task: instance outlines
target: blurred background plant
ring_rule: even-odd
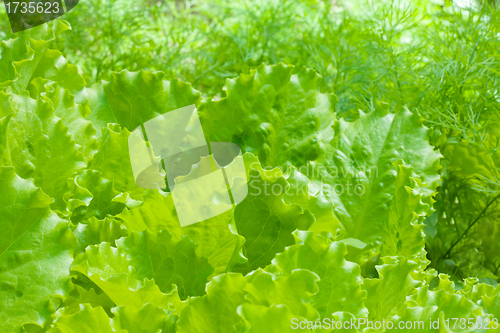
[[[370,1],[282,0],[223,1],[219,0],[134,1],[122,0],[85,0],[64,17],[73,26],[73,32],[60,37],[52,46],[67,56],[68,60],[81,68],[88,83],[109,79],[112,72],[126,68],[130,70],[156,70],[165,72],[168,76],[190,82],[207,96],[220,92],[226,79],[249,71],[264,62],[270,64],[281,62],[313,68],[324,77],[327,88],[339,96],[338,112],[346,117],[356,117],[358,108],[365,111],[375,108],[385,108],[394,112],[404,107],[417,110],[429,119],[454,130],[465,123],[467,127],[470,109],[484,117],[497,110],[499,65],[496,61],[499,49],[500,15],[492,0],[483,4],[462,0],[454,5],[436,0],[403,1],[399,0]]]

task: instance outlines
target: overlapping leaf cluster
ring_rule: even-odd
[[[402,110],[396,113],[380,110],[362,113],[356,121],[346,121],[335,114],[336,97],[324,90],[322,78],[314,71],[281,64],[261,67],[226,82],[223,99],[205,99],[187,83],[167,79],[162,72],[113,72],[112,79],[87,86],[77,67],[68,63],[60,52],[47,46],[70,26],[64,21],[55,21],[0,44],[1,89],[0,94],[0,213],[0,332],[292,332],[293,319],[313,321],[329,318],[344,320],[363,318],[375,321],[433,320],[454,317],[482,320],[500,316],[500,287],[496,287],[496,272],[488,272],[488,285],[475,265],[486,271],[498,263],[498,222],[492,216],[487,227],[467,240],[475,245],[467,252],[446,252],[472,264],[459,289],[447,274],[438,274],[431,259],[436,247],[449,245],[455,240],[445,225],[428,219],[441,211],[434,198],[440,182],[441,153],[429,144],[429,133],[417,111]],[[234,209],[203,222],[180,228],[171,196],[163,191],[139,189],[133,177],[128,150],[129,132],[156,115],[196,103],[207,140],[236,142],[243,150],[249,189],[248,197]],[[497,157],[462,143],[447,143],[444,149],[446,172],[471,177],[469,186],[482,186],[473,182],[479,164],[488,170]],[[331,329],[305,328],[308,332],[327,332]],[[472,258],[479,253],[486,257],[483,261]]]

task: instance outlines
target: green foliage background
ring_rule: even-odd
[[[328,318],[399,322],[422,320],[430,333],[429,320],[456,318],[490,324],[489,331],[500,331],[494,319],[500,317],[500,163],[499,146],[500,12],[493,1],[465,7],[430,1],[341,1],[291,0],[136,2],[125,0],[84,0],[63,19],[14,35],[10,33],[6,17],[1,16],[0,53],[0,332],[291,332],[291,318],[313,321]],[[128,135],[142,122],[162,113],[196,103],[208,141],[231,141],[243,148],[249,182],[254,190],[237,208],[204,222],[180,228],[170,195],[135,186],[128,153]],[[443,332],[487,332],[459,323],[454,327],[441,327]],[[338,193],[338,186],[364,186],[361,194]],[[287,191],[265,194],[265,189],[275,185]],[[332,329],[309,328],[302,331],[328,332]],[[351,331],[384,331],[360,327]]]

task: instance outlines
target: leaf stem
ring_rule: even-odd
[[[444,257],[445,258],[449,257],[451,251],[460,241],[468,232],[472,227],[474,225],[475,225],[484,214],[489,207],[494,202],[499,198],[500,198],[500,194],[494,198],[487,204],[476,218],[450,247],[445,254]]]

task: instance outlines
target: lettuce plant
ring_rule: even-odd
[[[228,80],[215,99],[203,94],[185,82],[170,78],[162,72],[125,70],[111,73],[109,79],[87,84],[81,71],[51,45],[70,25],[59,20],[0,43],[0,221],[0,332],[295,332],[293,323],[320,321],[327,317],[339,321],[423,322],[425,332],[437,331],[428,324],[439,319],[442,332],[471,332],[475,330],[461,325],[453,327],[451,317],[480,323],[495,331],[500,314],[499,259],[497,119],[492,118],[476,127],[462,127],[463,136],[438,133],[452,128],[427,125],[417,110],[377,108],[362,111],[352,119],[336,112],[338,97],[328,90],[322,77],[315,70],[282,64],[264,65]],[[208,141],[234,142],[243,149],[250,195],[231,210],[201,223],[180,227],[172,199],[168,192],[137,187],[133,176],[128,147],[130,131],[158,115],[195,103]],[[332,328],[304,326],[303,332],[331,332]],[[350,331],[384,331],[362,326]]]

